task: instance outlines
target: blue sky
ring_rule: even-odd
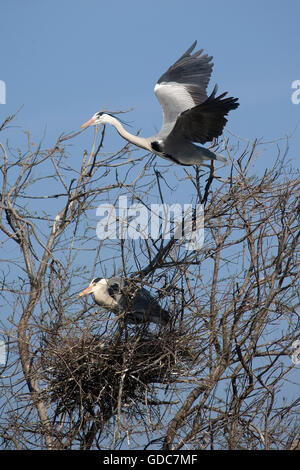
[[[127,119],[132,123],[131,133],[141,129],[141,135],[152,135],[161,126],[161,110],[153,91],[155,82],[171,63],[197,38],[199,46],[214,57],[214,67],[210,88],[218,82],[220,92],[225,91],[240,98],[240,108],[230,114],[228,129],[241,137],[252,139],[258,136],[267,142],[294,133],[290,142],[291,157],[297,158],[300,141],[300,105],[291,104],[292,82],[300,78],[300,36],[299,27],[300,5],[298,0],[281,1],[197,0],[169,0],[149,2],[136,1],[64,0],[41,1],[37,0],[14,0],[1,3],[0,43],[1,47],[0,80],[4,80],[7,88],[6,105],[0,105],[0,121],[24,104],[16,122],[23,128],[30,129],[35,139],[39,141],[45,134],[44,143],[51,145],[60,133],[75,130],[95,112],[104,107],[111,110],[134,108]],[[105,150],[114,151],[120,147],[121,141],[115,130],[110,128]],[[93,134],[88,131],[78,138],[78,145],[88,147]]]

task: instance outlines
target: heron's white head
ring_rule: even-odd
[[[79,293],[78,297],[80,297],[84,295],[87,295],[95,292],[100,288],[98,287],[107,286],[107,281],[106,279],[96,278],[92,280],[89,286],[80,293]]]
[[[99,125],[101,124],[103,125],[108,123],[109,124],[111,123],[112,119],[115,119],[109,114],[101,111],[96,113],[95,113],[90,120],[89,120],[80,126],[83,128],[95,125]]]

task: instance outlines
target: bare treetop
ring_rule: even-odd
[[[26,149],[15,150],[3,137],[0,147],[1,167],[1,190],[0,223],[3,260],[1,271],[2,338],[6,346],[7,358],[1,372],[0,431],[2,449],[293,449],[299,448],[299,399],[293,384],[298,381],[299,293],[299,176],[282,153],[274,154],[273,166],[260,176],[254,166],[260,150],[259,142],[242,144],[238,142],[234,150],[227,145],[227,156],[231,164],[221,174],[212,163],[209,169],[174,167],[163,162],[153,168],[151,155],[136,150],[127,144],[112,156],[104,153],[105,128],[97,142],[97,130],[91,152],[82,151],[80,162],[73,156],[77,134],[60,137],[49,150],[34,145],[28,132]],[[184,236],[164,238],[161,227],[157,238],[97,238],[98,205],[109,203],[114,208],[120,196],[128,195],[133,204],[138,202],[149,211],[154,200],[162,206],[180,196],[184,187],[187,202],[204,206],[205,238],[202,249],[186,250]],[[95,304],[90,297],[77,297],[93,278],[108,278],[112,276],[128,278],[137,289],[146,289],[171,316],[168,325],[127,323],[130,306],[121,315]],[[0,127],[3,132],[14,119],[10,117]],[[128,219],[128,226],[133,223],[132,214]]]

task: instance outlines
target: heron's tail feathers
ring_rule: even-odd
[[[219,161],[224,162],[224,163],[227,162],[227,161],[226,157],[219,153],[213,152],[215,156],[215,159]]]
[[[202,147],[199,150],[197,149],[198,158],[200,159],[200,162],[204,160],[215,160],[223,162],[227,162],[227,160],[225,156],[219,153],[213,151],[209,149]]]

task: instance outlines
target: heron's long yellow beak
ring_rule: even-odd
[[[81,128],[87,127],[94,123],[95,119],[94,117],[92,118],[88,121],[81,125]]]
[[[78,297],[80,297],[84,295],[89,295],[87,294],[91,293],[93,286],[89,286],[85,289],[80,293],[79,293]]]

